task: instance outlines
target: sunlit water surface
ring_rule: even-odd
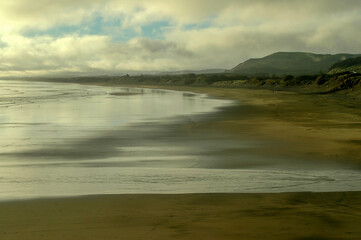
[[[225,147],[214,139],[198,140],[178,138],[172,135],[170,126],[183,124],[192,125],[235,102],[209,98],[204,95],[183,92],[151,89],[129,88],[116,88],[56,83],[9,81],[0,81],[0,200],[40,197],[69,196],[95,194],[143,193],[196,193],[219,192],[273,192],[296,191],[347,191],[361,190],[361,175],[359,171],[345,168],[330,168],[304,169],[268,167],[225,169],[221,167],[207,167],[215,159],[203,153],[213,148],[221,151]],[[228,146],[235,145],[239,147],[255,144],[251,142],[222,142]]]

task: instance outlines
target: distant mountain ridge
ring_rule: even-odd
[[[286,75],[284,74],[296,75],[317,74],[321,72],[327,73],[332,65],[336,63],[347,59],[356,57],[361,56],[361,54],[348,54],[344,53],[331,55],[332,54],[318,54],[303,52],[277,52],[262,58],[250,59],[238,65],[229,71],[231,72],[240,74],[251,75]]]
[[[223,73],[227,70],[225,69],[205,69],[203,70],[188,70],[174,71],[170,71],[157,73],[157,75],[174,75],[191,74],[210,74],[219,73]]]

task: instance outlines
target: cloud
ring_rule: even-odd
[[[361,48],[359,27],[361,22],[361,1],[355,0],[344,1],[332,0],[321,0],[317,1],[303,0],[288,1],[284,0],[273,1],[229,0],[220,1],[216,0],[136,0],[132,1],[118,0],[63,0],[59,1],[45,0],[32,1],[24,0],[0,1],[0,75],[35,74],[70,72],[113,72],[135,70],[150,70],[159,71],[187,69],[218,68],[230,68],[249,57],[259,57],[278,51],[307,51],[321,53],[353,52]]]
[[[86,72],[107,71],[111,72],[133,70],[157,70],[168,69],[169,67],[176,68],[181,61],[192,57],[192,53],[173,42],[161,40],[155,40],[139,38],[133,39],[125,43],[116,43],[112,42],[110,37],[102,36],[87,36],[68,36],[56,39],[47,36],[43,37],[28,38],[16,36],[5,38],[9,45],[0,52],[0,71],[4,72],[36,74],[40,72],[56,73],[60,71],[69,72],[73,71],[78,72],[84,71]]]
[[[131,1],[121,0],[61,0],[57,1],[49,0],[40,0],[34,1],[22,0],[0,1],[0,18],[2,23],[2,28],[17,30],[29,27],[45,29],[53,26],[57,24],[64,24],[73,25],[89,19],[95,14],[101,15],[105,17],[119,17],[121,14],[124,18],[123,26],[131,26],[136,27],[147,23],[164,19],[168,19],[177,24],[184,24],[201,22],[211,16],[215,16],[218,24],[240,24],[239,20],[247,21],[278,20],[291,20],[300,19],[319,18],[326,15],[333,15],[341,13],[359,12],[361,2],[357,0],[348,0],[347,4],[338,0],[320,0],[316,1],[306,0],[296,0],[292,1],[280,0],[273,1],[265,0],[261,1],[241,0],[176,0],[172,1],[162,0],[135,0]]]

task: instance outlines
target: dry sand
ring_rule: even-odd
[[[361,192],[342,192],[340,193],[290,193],[268,194],[201,194],[179,195],[138,195],[96,196],[76,198],[5,202],[0,204],[0,239],[8,240],[15,239],[199,239],[296,239],[300,240],[313,239],[361,239]],[[225,110],[217,119],[195,125],[183,125],[183,131],[219,131],[235,138],[260,139],[270,140],[278,143],[253,153],[295,158],[304,157],[332,163],[348,164],[351,168],[360,168],[361,164],[361,111],[359,99],[353,99],[324,95],[303,95],[291,93],[259,90],[213,88],[176,87],[172,89],[206,93],[216,97],[235,99],[239,101],[239,105]]]

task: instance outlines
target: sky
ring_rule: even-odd
[[[361,1],[357,0],[189,0],[40,0],[33,1],[25,0],[0,0],[0,76],[26,76],[76,74],[122,74],[133,71],[159,71],[194,70],[220,68],[229,69],[250,58],[256,58],[280,51],[298,51],[320,53],[361,53]]]

